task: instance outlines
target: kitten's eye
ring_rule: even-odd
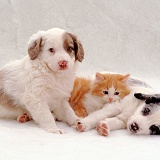
[[[67,52],[71,53],[73,50],[73,48],[72,47],[68,47],[67,50]]]
[[[108,91],[103,91],[104,94],[108,94]]]
[[[54,48],[49,48],[49,50],[52,54],[53,53],[55,52]]]
[[[114,95],[119,95],[119,92],[115,92]]]

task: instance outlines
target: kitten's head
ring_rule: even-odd
[[[123,98],[130,93],[130,90],[127,84],[127,80],[130,75],[129,74],[125,75],[115,74],[104,74],[96,73],[95,81],[94,82],[91,88],[90,94],[93,95],[101,97],[104,101],[108,103],[109,102],[113,102],[115,101]]]

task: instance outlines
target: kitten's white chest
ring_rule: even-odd
[[[99,110],[103,107],[105,103],[103,99],[97,96],[94,96],[88,93],[85,95],[85,98],[83,102],[85,108],[88,114],[89,114],[97,110]]]

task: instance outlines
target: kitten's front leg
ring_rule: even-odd
[[[92,129],[96,127],[99,122],[100,121],[117,115],[120,114],[121,110],[121,107],[119,103],[115,104],[117,103],[113,103],[109,104],[104,105],[104,107],[100,110],[98,110],[92,113],[85,118],[81,119],[82,120],[77,120],[75,125],[76,125],[77,130],[81,132],[87,131]]]
[[[110,131],[115,130],[122,129],[126,128],[126,123],[117,116],[117,117],[108,118],[102,121],[100,121],[96,128],[98,133],[103,136],[108,136],[110,133]]]

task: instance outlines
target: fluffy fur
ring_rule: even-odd
[[[70,106],[68,102],[73,86],[75,78],[75,73],[77,61],[82,62],[84,54],[83,48],[80,42],[75,35],[68,33],[64,30],[58,28],[54,28],[46,31],[40,31],[32,36],[29,41],[28,46],[28,55],[21,59],[6,65],[0,71],[0,118],[6,118],[15,119],[21,115],[25,115],[26,114],[33,118],[36,123],[37,123],[45,130],[52,133],[63,133],[63,130],[59,129],[56,124],[54,118],[66,122],[72,126],[77,118]]]
[[[99,134],[105,136],[109,135],[110,131],[113,130],[122,129],[127,128],[127,125],[128,119],[132,116],[134,116],[130,119],[128,125],[129,126],[135,122],[137,123],[141,126],[140,124],[143,123],[143,125],[148,123],[151,119],[150,118],[147,122],[146,120],[149,116],[145,118],[143,115],[143,121],[140,120],[137,122],[133,120],[135,116],[132,115],[141,112],[138,110],[142,110],[142,106],[144,106],[144,102],[143,101],[136,98],[135,98],[134,94],[137,92],[149,94],[153,94],[156,92],[151,88],[147,87],[147,85],[143,85],[143,83],[139,83],[137,80],[138,84],[131,82],[130,87],[131,91],[129,95],[125,96],[121,101],[117,101],[114,103],[107,104],[100,110],[98,110],[84,118],[85,119],[78,120],[76,123],[76,127],[78,131],[87,131],[96,128]],[[139,134],[148,134],[151,132],[145,132],[145,130],[141,131],[135,133]],[[153,117],[155,117],[151,123],[153,124],[156,123],[156,119],[158,118],[155,113]]]
[[[130,90],[127,84],[127,80],[129,76],[127,73],[127,75],[113,74],[106,74],[96,73],[95,78],[93,79],[80,78],[76,78],[74,85],[73,92],[72,90],[70,101],[69,101],[71,106],[75,112],[79,117],[84,117],[93,112],[100,109],[105,105],[103,104],[114,102],[123,98],[130,93]]]

